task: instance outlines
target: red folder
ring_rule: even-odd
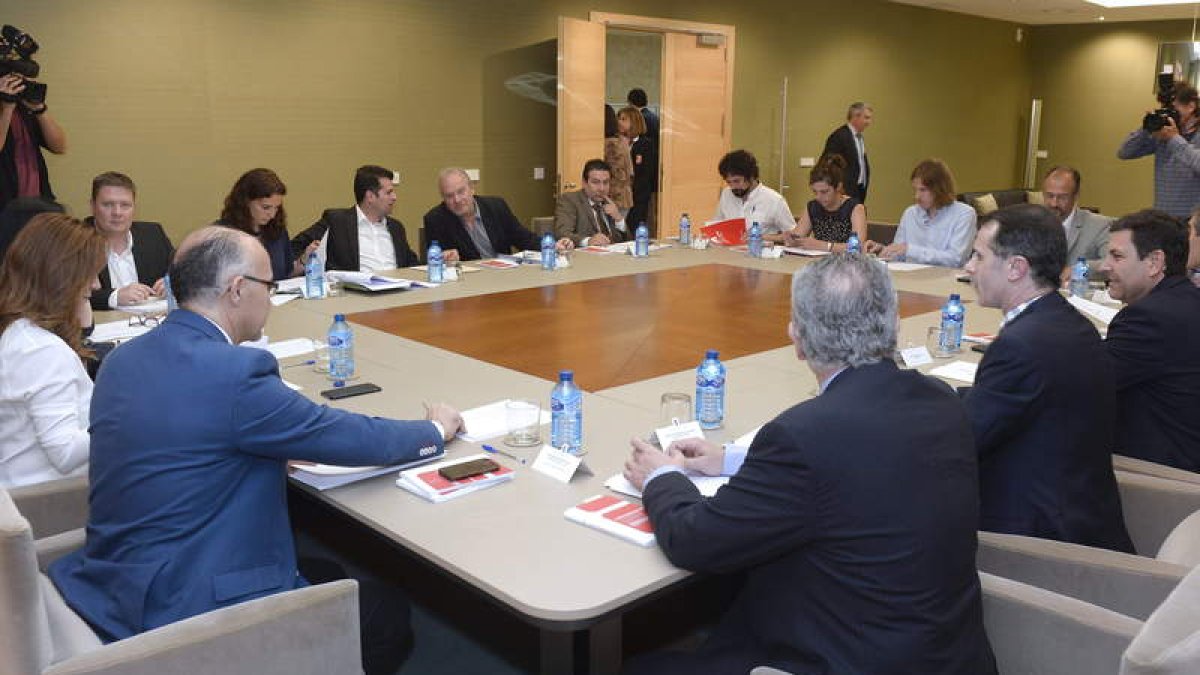
[[[746,237],[746,223],[744,218],[735,218],[716,222],[701,227],[701,234],[710,239],[716,244],[730,246],[745,243]]]

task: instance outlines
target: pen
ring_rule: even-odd
[[[316,360],[311,359],[300,362],[289,364],[283,367],[285,369],[299,366],[316,365]]]
[[[515,460],[522,464],[526,464],[526,460],[507,451],[499,449],[487,444],[482,444],[481,448],[487,452],[495,454],[500,454]]]

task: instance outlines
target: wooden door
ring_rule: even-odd
[[[717,171],[717,163],[730,148],[731,128],[732,64],[730,60],[731,40],[716,46],[701,45],[697,34],[665,33],[662,72],[663,81],[660,150],[661,179],[658,206],[659,237],[677,236],[680,214],[689,213],[694,231],[715,213],[722,181]]]
[[[602,24],[559,16],[557,50],[557,170],[555,194],[580,189],[582,165],[589,159],[604,157],[604,122],[606,27]]]

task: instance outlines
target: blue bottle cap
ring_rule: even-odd
[[[573,381],[573,370],[563,370],[559,372],[560,381]]]
[[[431,245],[432,246],[439,246],[439,244],[438,240],[432,240]]]
[[[719,350],[713,349],[708,349],[706,352],[706,359],[717,359],[719,356]]]
[[[950,302],[951,301],[960,301],[960,295],[957,293],[951,293],[949,297]]]
[[[336,313],[334,317],[334,321],[336,322],[345,320],[345,315],[340,313]]]
[[[1083,256],[1079,256],[1077,259],[1077,263],[1085,263],[1086,265],[1086,258]]]

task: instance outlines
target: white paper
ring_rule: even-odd
[[[282,382],[290,389],[294,391],[302,391],[303,389],[301,386],[293,383],[281,378]]]
[[[280,306],[285,304],[300,297],[299,295],[291,294],[278,294],[269,297],[273,306]]]
[[[592,472],[583,464],[584,460],[583,456],[565,453],[548,445],[544,445],[530,468],[561,482],[568,483],[577,471],[588,474]]]
[[[303,276],[281,280],[276,282],[277,294],[301,294],[306,280]]]
[[[1112,320],[1120,310],[1109,307],[1075,296],[1070,296],[1067,298],[1069,303],[1082,313],[1101,322],[1106,326],[1111,323]]]
[[[782,247],[782,250],[786,253],[806,257],[819,257],[831,255],[829,250],[820,250],[808,249],[797,247]]]
[[[267,343],[263,348],[270,352],[279,360],[314,352],[314,341],[308,338],[295,338],[281,341]],[[252,346],[261,346],[259,345],[249,345]]]
[[[759,425],[736,439],[733,441],[733,445],[748,449],[752,443],[757,434],[761,429],[763,425]]]
[[[903,262],[894,262],[888,261],[887,264],[889,269],[894,271],[905,272],[915,271],[931,267],[932,265]]]
[[[979,364],[962,361],[954,361],[950,363],[930,370],[929,374],[939,377],[956,380],[968,383],[973,383],[978,365]]]
[[[730,476],[718,476],[714,477],[688,474],[685,473],[703,496],[710,497],[714,496],[719,488],[728,483]],[[622,474],[618,473],[606,480],[604,484],[606,488],[618,493],[640,498],[643,494],[625,478]]]
[[[780,259],[784,253],[783,247],[777,246],[772,247],[764,247],[762,251],[762,259]]]
[[[132,339],[149,331],[153,327],[137,324],[130,326],[127,320],[118,321],[96,324],[90,336],[91,342],[106,342]]]
[[[923,346],[901,349],[901,357],[906,367],[913,368],[933,362],[932,357],[927,348]]]
[[[695,438],[704,439],[705,437],[698,421],[694,420],[683,424],[664,427],[655,430],[655,434],[659,442],[660,447],[665,451],[673,442],[680,440],[691,438]]]
[[[145,315],[164,314],[168,311],[167,300],[163,298],[135,305],[122,305],[115,308],[119,311],[136,315]]]
[[[510,398],[461,412],[465,428],[457,434],[458,437],[471,442],[481,442],[507,434],[508,428],[506,405]],[[547,425],[550,421],[550,412],[543,409],[540,412],[539,425]]]

